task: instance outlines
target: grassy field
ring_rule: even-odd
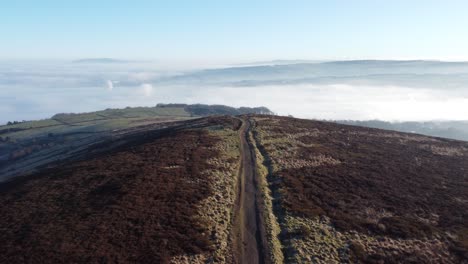
[[[68,133],[77,131],[100,132],[106,131],[112,129],[126,128],[133,125],[139,125],[139,123],[149,120],[154,120],[171,118],[179,120],[190,117],[182,109],[156,110],[150,110],[156,108],[149,108],[146,110],[142,108],[133,109],[125,109],[107,110],[98,112],[78,114],[60,114],[56,115],[50,119],[35,121],[30,121],[22,122],[17,124],[0,126],[0,136],[4,138],[8,137],[12,139],[18,139],[41,136],[51,133]],[[169,114],[174,113],[174,115]]]
[[[109,109],[91,113],[69,114],[58,114],[49,119],[34,121],[29,121],[0,126],[0,174],[3,178],[20,173],[55,159],[41,159],[40,156],[49,157],[49,153],[63,153],[61,158],[66,158],[71,149],[80,148],[79,143],[86,145],[91,144],[112,136],[119,131],[123,131],[142,126],[191,119],[190,114],[182,107],[136,107],[121,109]]]

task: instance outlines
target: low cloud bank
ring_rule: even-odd
[[[76,112],[91,111],[113,107],[140,106],[152,106],[159,102],[168,103],[174,102],[191,103],[224,104],[237,107],[242,106],[265,106],[282,115],[291,115],[304,118],[331,119],[342,120],[346,119],[361,120],[377,119],[391,121],[446,120],[467,120],[468,106],[468,92],[464,91],[452,92],[444,92],[436,90],[404,87],[382,87],[339,85],[325,85],[321,86],[313,85],[238,87],[158,87],[158,93],[154,92],[153,84],[145,83],[136,87],[119,86],[119,89],[109,93],[99,89],[87,88],[62,90],[22,88],[7,92],[14,93],[19,100],[0,99],[0,103],[4,109],[10,109],[8,115],[2,115],[0,122],[12,120],[34,119],[40,117],[47,117],[58,112]],[[5,87],[1,87],[1,93],[5,93]]]
[[[284,82],[267,84],[261,83],[252,86],[245,82],[241,85],[230,85],[229,81],[218,79],[217,84],[206,85],[197,78],[185,78],[184,82],[176,83],[156,81],[160,77],[170,73],[161,69],[151,68],[147,65],[114,65],[91,68],[73,64],[62,66],[58,64],[43,65],[7,64],[0,66],[0,102],[1,108],[0,123],[16,120],[28,120],[49,117],[58,112],[78,112],[93,111],[111,107],[142,106],[153,106],[158,103],[194,103],[223,104],[237,107],[242,106],[265,106],[282,115],[291,115],[304,118],[331,119],[341,120],[346,119],[361,120],[378,119],[390,121],[453,120],[468,120],[468,88],[447,85],[438,89],[431,87],[425,88],[422,82],[415,86],[393,85],[377,85],[366,82],[349,82],[343,79],[335,80],[331,83],[292,83]]]
[[[202,89],[189,99],[194,102],[201,101],[208,103],[218,103],[239,106],[243,105],[247,106],[264,105],[281,115],[290,114],[299,117],[325,119],[344,119],[367,120],[372,119],[409,121],[410,120],[466,120],[468,111],[468,91],[444,92],[438,90],[390,86],[386,87],[354,86],[342,84],[343,85],[307,85],[281,86],[238,87],[212,88]]]

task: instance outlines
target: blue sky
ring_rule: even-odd
[[[403,0],[381,1],[377,0],[361,1],[330,0],[316,1],[256,1],[252,0],[222,1],[176,1],[116,1],[84,1],[31,1],[13,0],[0,3],[0,59],[68,59],[96,57],[107,57],[137,59],[180,59],[245,61],[279,59],[419,59],[468,60],[468,1]]]

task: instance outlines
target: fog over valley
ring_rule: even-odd
[[[424,121],[435,120],[466,120],[468,111],[468,63],[460,62],[414,61],[342,61],[332,62],[274,61],[269,64],[265,61],[259,65],[205,65],[171,64],[159,62],[103,59],[87,59],[75,61],[9,61],[0,64],[0,109],[2,113],[0,123],[11,121],[47,118],[57,113],[68,112],[87,112],[110,108],[123,108],[129,106],[153,106],[158,103],[188,103],[223,104],[237,107],[262,105],[281,115],[290,115],[303,118],[342,120]]]

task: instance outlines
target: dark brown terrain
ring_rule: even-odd
[[[270,172],[268,180],[274,196],[275,213],[278,217],[282,232],[280,238],[284,247],[283,251],[286,259],[292,262],[304,262],[313,261],[327,263],[333,262],[396,263],[466,263],[468,258],[468,143],[464,142],[382,130],[341,125],[331,123],[280,117],[255,117],[256,124],[254,130],[258,145],[266,159]]]
[[[63,159],[53,159],[46,166],[0,184],[0,263],[330,263],[468,263],[468,143],[440,138],[292,118],[260,115],[245,115],[238,118],[222,116],[142,124],[130,129],[116,131],[112,137],[102,139],[77,150],[76,154]]]
[[[220,230],[219,223],[207,221],[206,213],[227,223],[230,217],[225,212],[211,211],[217,207],[206,200],[212,199],[227,208],[232,207],[232,201],[227,201],[230,192],[234,197],[234,185],[237,173],[238,153],[228,151],[236,151],[239,120],[231,118],[208,119],[190,124],[197,129],[170,130],[160,134],[138,134],[120,139],[124,145],[79,162],[66,163],[30,176],[21,177],[0,185],[0,263],[136,263],[199,262],[208,258],[214,259],[219,248],[217,237],[223,238],[219,231],[229,232],[228,227]],[[224,177],[220,182],[216,175]]]

